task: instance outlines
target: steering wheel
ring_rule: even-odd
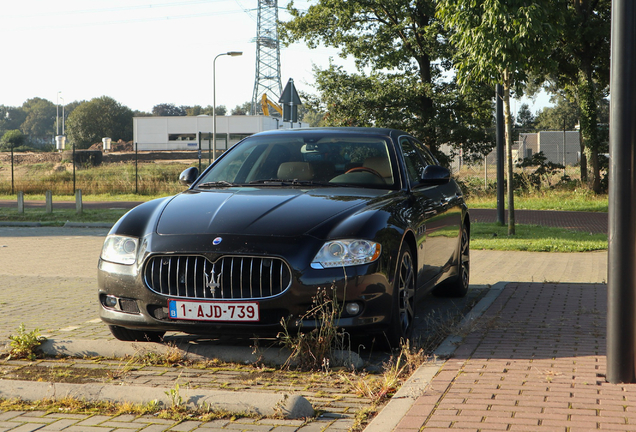
[[[344,173],[346,174],[354,172],[368,172],[378,177],[384,181],[384,178],[380,173],[373,169],[368,167],[360,166],[362,167],[355,167],[348,170]]]

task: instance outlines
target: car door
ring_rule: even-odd
[[[418,250],[418,281],[420,285],[425,283],[438,276],[451,265],[454,252],[457,248],[457,242],[461,217],[453,206],[453,200],[457,201],[454,181],[444,185],[430,185],[422,181],[424,171],[427,165],[437,165],[436,161],[424,146],[410,137],[404,136],[399,140],[403,155],[410,191],[410,208],[411,222],[416,233]]]

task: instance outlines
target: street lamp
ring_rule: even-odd
[[[65,126],[64,128],[65,122],[65,105],[64,98],[62,97],[58,98],[62,101],[62,136],[65,136]]]
[[[216,102],[215,81],[215,67],[216,59],[221,56],[226,55],[233,57],[240,56],[242,55],[242,52],[236,51],[232,51],[228,52],[219,54],[214,58],[213,63],[213,160],[217,159],[216,158]]]
[[[58,91],[56,97],[56,136],[60,135],[59,134],[59,103],[60,95],[61,91]]]

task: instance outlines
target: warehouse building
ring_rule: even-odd
[[[214,147],[212,142],[213,126],[213,117],[207,115],[197,116],[141,117],[134,117],[133,122],[133,138],[140,151],[160,151],[165,150],[176,151],[206,149]],[[283,128],[309,127],[307,123],[296,123],[282,122],[280,118],[265,116],[251,116],[239,115],[237,116],[216,116],[216,151],[224,151],[244,138],[258,132]]]

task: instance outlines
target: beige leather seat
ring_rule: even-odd
[[[389,159],[387,157],[378,156],[374,157],[369,157],[364,160],[363,166],[372,169],[380,174],[384,179],[387,184],[393,184],[393,176]]]
[[[314,179],[314,172],[312,167],[309,163],[305,162],[284,162],[279,166],[277,175],[278,179],[296,179],[302,181],[306,181]]]

